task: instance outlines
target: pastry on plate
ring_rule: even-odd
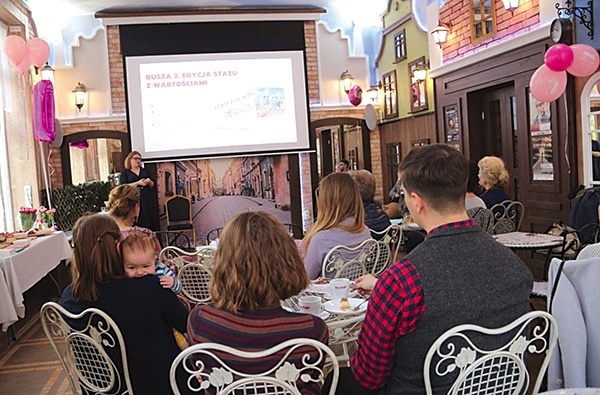
[[[346,311],[350,309],[350,307],[351,307],[347,297],[342,297],[340,303],[340,310],[342,311]]]

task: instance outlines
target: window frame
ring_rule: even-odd
[[[407,59],[406,33],[405,29],[401,29],[398,33],[395,34],[393,38],[394,46],[394,53],[395,63],[397,63],[406,59]]]
[[[471,38],[471,42],[473,45],[483,41],[494,36],[497,32],[495,5],[495,0],[470,0],[470,18]],[[491,17],[492,30],[487,32],[485,21]],[[477,33],[476,24],[481,23],[482,31],[482,35],[477,38]],[[491,14],[485,14],[485,4],[489,2],[490,4]],[[475,17],[475,13],[476,9],[479,9],[479,14],[482,16],[480,20],[476,22]]]
[[[408,77],[410,82],[409,87],[410,112],[412,113],[421,111],[428,110],[427,80],[427,77],[425,80],[418,82],[414,81],[413,76],[413,72],[417,65],[425,63],[425,57],[423,56],[416,59],[408,64]],[[418,97],[418,103],[414,101],[415,91]]]
[[[389,72],[382,75],[382,81],[384,104],[384,118],[388,119],[389,118],[398,117],[398,107],[396,70],[393,70]]]

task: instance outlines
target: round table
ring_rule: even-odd
[[[560,389],[546,392],[538,393],[538,395],[583,395],[600,394],[600,388],[570,388],[566,389]]]
[[[494,235],[493,238],[500,243],[512,249],[543,249],[553,247],[561,246],[564,240],[562,236],[550,235],[542,233],[520,232],[511,232],[509,233]]]

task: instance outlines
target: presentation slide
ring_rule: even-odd
[[[301,150],[309,148],[308,120],[303,51],[286,51],[279,52],[207,54],[130,57],[126,58],[129,110],[132,139],[132,149],[140,151],[145,159],[232,154],[237,155],[244,152],[275,152],[285,150]]]

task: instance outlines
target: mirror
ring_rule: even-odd
[[[600,73],[596,73],[587,82],[582,91],[582,97],[581,101],[582,105],[583,158],[584,162],[584,182],[587,187],[591,186],[600,185]]]
[[[116,185],[120,172],[124,166],[124,158],[130,151],[130,143],[128,134],[124,132],[101,130],[90,130],[75,133],[64,136],[61,152],[63,179],[63,185],[74,185],[99,181],[110,182]]]

